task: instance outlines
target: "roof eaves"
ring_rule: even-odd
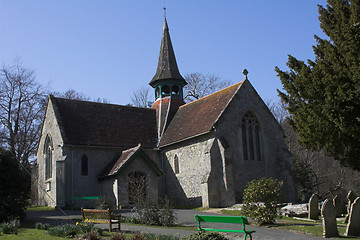
[[[214,129],[212,128],[209,130],[195,135],[182,139],[178,140],[174,142],[171,142],[167,144],[163,145],[161,145],[161,140],[160,143],[159,148],[167,147],[168,146],[179,143],[185,141],[189,140],[190,139],[195,138],[200,136],[205,135],[209,133]]]
[[[59,127],[60,133],[62,137],[64,143],[69,143],[67,136],[66,136],[64,128],[59,111],[59,110],[56,103],[56,99],[53,95],[49,95],[49,100],[51,103],[53,107],[56,121],[57,121]]]

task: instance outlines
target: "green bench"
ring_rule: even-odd
[[[246,230],[245,227],[246,224],[249,224],[247,217],[241,216],[213,216],[199,215],[195,215],[196,220],[198,223],[198,230],[203,231],[210,231],[225,232],[229,232],[244,233],[244,240],[246,240],[246,238],[249,234],[251,240],[252,239],[252,235],[251,234],[256,231],[250,230]],[[206,222],[227,223],[231,223],[242,224],[242,230],[224,229],[204,228],[201,227],[201,222]]]
[[[83,197],[72,197],[71,209],[74,209],[74,200],[96,200],[100,198],[99,196],[87,196]]]

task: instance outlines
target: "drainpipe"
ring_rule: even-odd
[[[74,146],[72,146],[71,151],[71,169],[72,167],[71,176],[71,207],[73,210],[74,205],[73,201],[74,193]]]
[[[162,170],[164,174],[162,177],[163,187],[163,196],[165,199],[166,193],[166,188],[165,183],[166,185],[165,173],[164,160],[163,153],[160,149],[161,160],[161,164]]]

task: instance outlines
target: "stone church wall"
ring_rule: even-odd
[[[38,147],[39,149],[37,156],[38,172],[38,180],[39,184],[37,201],[41,205],[68,207],[82,207],[86,206],[90,207],[94,207],[94,201],[84,200],[72,200],[72,197],[100,196],[102,192],[101,185],[97,178],[101,172],[114,158],[118,154],[127,148],[115,148],[87,147],[64,145],[59,126],[55,116],[52,104],[49,102]],[[45,142],[46,136],[50,136],[52,141],[52,177],[45,180],[45,155],[43,151]],[[81,159],[85,154],[88,159],[88,175],[81,175]],[[149,157],[157,163],[161,169],[158,154],[155,150],[145,150]],[[159,186],[157,186],[155,192],[158,192]]]
[[[191,140],[172,145],[173,146],[162,149],[163,155],[164,167],[166,179],[166,195],[174,202],[175,206],[202,206],[202,201],[203,191],[207,191],[202,184],[206,183],[211,171],[211,163],[210,152],[214,139],[210,133],[201,137]],[[178,174],[175,170],[175,155],[178,159]]]
[[[263,177],[272,177],[280,180],[284,180],[284,201],[296,201],[297,195],[296,185],[292,176],[292,172],[291,168],[292,162],[291,156],[284,141],[283,131],[269,110],[248,81],[245,81],[243,85],[233,99],[219,120],[215,128],[215,133],[216,137],[226,143],[227,147],[223,153],[227,162],[232,166],[232,171],[236,202],[241,202],[243,191],[249,181]],[[260,128],[260,160],[244,160],[243,153],[242,132],[241,127],[243,115],[249,111],[257,118]]]
[[[132,172],[140,172],[146,174],[146,194],[145,192],[146,198],[152,202],[157,203],[159,202],[159,196],[161,193],[161,180],[162,176],[158,176],[150,166],[141,158],[137,158],[127,167],[122,171],[120,175],[106,179],[101,182],[102,195],[111,198],[117,206],[129,206],[129,188],[128,175]]]
[[[37,157],[38,171],[38,180],[39,184],[38,193],[38,201],[40,205],[56,206],[57,198],[58,194],[56,192],[57,187],[57,183],[56,178],[57,178],[56,165],[56,161],[64,158],[62,153],[62,149],[57,146],[63,145],[63,143],[56,118],[55,119],[54,109],[49,101],[47,108],[47,110],[43,125],[42,134],[39,141]],[[48,134],[51,138],[53,147],[52,156],[52,177],[48,179],[45,179],[45,155],[43,150],[44,146],[45,139]],[[60,204],[64,204],[60,200]]]

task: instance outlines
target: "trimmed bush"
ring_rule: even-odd
[[[277,208],[279,200],[281,193],[281,189],[284,182],[271,178],[260,178],[262,179],[252,181],[248,183],[247,187],[244,191],[243,202],[242,214],[246,216],[252,217],[259,225],[270,224],[275,223],[275,219],[277,215]]]

